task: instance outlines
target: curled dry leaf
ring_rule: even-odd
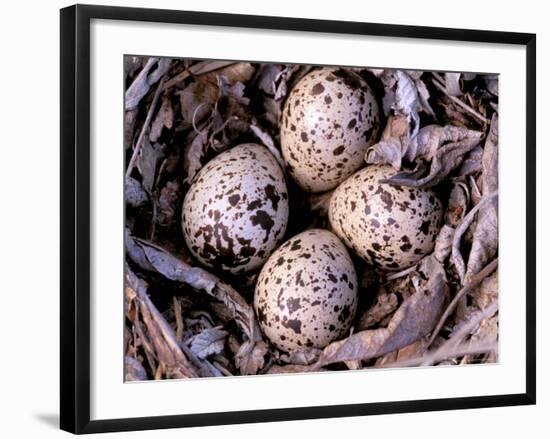
[[[483,148],[479,145],[478,145],[466,155],[464,161],[463,161],[458,174],[463,177],[476,174],[482,170],[481,160],[483,153]]]
[[[455,232],[454,228],[446,224],[442,226],[442,227],[436,239],[433,255],[442,264],[449,255],[450,255],[452,247],[453,237]]]
[[[379,142],[368,149],[365,157],[366,163],[377,164],[390,164],[398,171],[401,167],[402,159],[406,153],[409,142],[409,122],[405,116],[390,116],[388,120]]]
[[[310,367],[314,370],[332,363],[359,360],[364,360],[380,356],[407,346],[429,334],[436,324],[448,294],[445,271],[440,263],[432,257],[428,256],[422,260],[419,270],[429,276],[426,280],[421,281],[414,294],[404,301],[394,314],[386,328],[369,329],[355,333],[343,340],[331,343],[323,351],[318,361]]]
[[[460,87],[460,83],[461,73],[456,73],[446,72],[445,75],[445,86],[447,93],[451,96],[458,96],[462,95],[462,91]]]
[[[417,166],[416,170],[399,172],[384,182],[392,184],[414,187],[432,187],[440,183],[452,171],[462,163],[464,155],[476,147],[483,136],[483,133],[449,125],[443,127],[436,125],[428,125],[420,130],[417,136],[410,141],[405,156],[410,162],[420,159],[431,161],[427,176],[422,166]],[[387,158],[385,163],[391,163]],[[382,154],[377,151],[379,158]]]
[[[413,80],[408,74],[400,70],[386,70],[384,74],[381,78],[385,86],[385,95],[383,101],[384,113],[389,114],[391,109],[395,115],[402,115],[406,117],[410,125],[412,125],[411,130],[410,137],[414,138],[419,129],[420,119],[418,112],[420,108],[417,89]]]
[[[452,227],[456,227],[465,215],[466,214],[469,201],[469,191],[467,186],[463,183],[454,183],[448,203],[447,209],[445,213],[445,223]]]
[[[454,234],[451,254],[451,261],[455,267],[460,277],[462,283],[464,283],[465,271],[466,270],[464,260],[460,251],[460,241],[462,237],[474,220],[475,216],[481,208],[490,203],[498,196],[498,192],[496,191],[486,196],[473,208],[467,214],[458,225]]]
[[[136,109],[141,100],[149,91],[151,86],[157,82],[169,69],[172,61],[170,58],[163,58],[159,60],[158,58],[149,58],[146,64],[125,92],[125,109],[128,110]]]
[[[466,281],[474,275],[490,260],[495,256],[498,248],[498,210],[497,199],[496,197],[479,209],[473,239],[472,246],[468,260],[465,277]],[[482,161],[482,193],[484,197],[498,190],[498,163],[497,159],[498,151],[498,118],[495,114],[492,120],[489,134],[485,143]]]

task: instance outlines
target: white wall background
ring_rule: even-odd
[[[1,14],[0,122],[0,369],[0,434],[5,437],[59,437],[66,434],[58,430],[58,388],[59,188],[59,98],[59,28],[58,9],[71,3],[57,0],[46,2],[28,0],[3,6]],[[288,16],[453,27],[477,28],[537,33],[538,117],[538,290],[538,406],[308,421],[149,432],[126,433],[125,436],[165,438],[186,436],[191,438],[248,437],[276,438],[308,436],[327,438],[355,435],[372,438],[384,437],[461,438],[472,436],[512,437],[517,436],[539,437],[549,424],[543,415],[550,411],[550,381],[543,371],[548,368],[549,324],[543,316],[549,300],[543,296],[549,285],[544,272],[550,261],[546,249],[550,242],[544,223],[548,223],[550,212],[547,203],[550,177],[545,165],[550,159],[550,153],[543,149],[549,137],[545,130],[548,114],[545,103],[550,98],[548,85],[544,78],[550,74],[547,56],[550,46],[550,35],[544,3],[528,0],[507,3],[495,1],[463,0],[459,2],[393,0],[367,3],[350,0],[326,3],[277,0],[266,2],[238,0],[203,0],[199,2],[160,0],[154,1],[91,1],[87,3]]]

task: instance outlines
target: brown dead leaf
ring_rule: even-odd
[[[443,263],[449,255],[451,253],[453,237],[455,232],[454,228],[446,224],[444,224],[440,230],[436,239],[433,254],[436,259],[440,262]]]
[[[125,243],[127,253],[132,260],[146,270],[158,272],[170,280],[185,283],[198,290],[202,290],[223,304],[227,314],[219,317],[229,317],[234,320],[248,339],[255,342],[261,339],[260,331],[255,318],[253,309],[236,290],[212,274],[201,268],[189,265],[155,244],[126,234]]]
[[[160,366],[164,371],[167,377],[175,377],[180,378],[191,377],[198,377],[189,361],[184,354],[176,340],[175,334],[171,328],[157,309],[150,299],[147,293],[147,284],[133,273],[127,264],[126,266],[126,295],[127,301],[130,297],[135,302],[134,306],[138,311],[135,318],[139,315],[147,332],[141,332],[142,342],[145,342],[145,349],[158,360]]]
[[[157,222],[162,225],[167,225],[171,223],[175,216],[177,209],[176,203],[181,199],[180,187],[177,181],[169,181],[162,189],[159,197],[158,204],[159,208]]]
[[[198,80],[191,83],[184,89],[174,93],[180,98],[180,109],[183,126],[189,127],[194,124],[198,125],[205,120],[206,117],[210,115],[215,104],[218,98],[218,88],[216,82]]]
[[[462,91],[460,87],[460,83],[461,73],[457,73],[447,72],[445,75],[445,87],[448,95],[453,96],[462,96]]]
[[[474,275],[490,260],[496,255],[498,247],[498,208],[497,199],[495,198],[480,209],[478,214],[470,253],[466,270],[465,279],[467,281]],[[495,113],[492,120],[489,135],[485,143],[482,161],[482,195],[486,196],[493,192],[498,190],[498,118]]]
[[[186,175],[185,182],[190,184],[202,166],[202,160],[206,152],[206,148],[208,141],[209,132],[206,128],[198,133],[194,133],[189,144],[185,147],[184,162],[183,164]]]
[[[396,310],[398,306],[398,299],[396,294],[383,291],[376,298],[375,304],[368,308],[359,319],[357,326],[357,330],[359,331],[373,327],[385,319],[385,318]]]
[[[126,91],[124,100],[125,106],[125,110],[131,110],[136,108],[141,100],[149,91],[151,86],[157,82],[169,69],[172,61],[170,58],[157,58],[151,57],[140,72]]]
[[[430,333],[436,324],[448,294],[445,272],[440,262],[429,256],[423,259],[419,269],[429,277],[426,281],[420,280],[415,294],[404,301],[395,313],[386,328],[360,331],[343,340],[331,343],[324,349],[319,360],[310,368],[314,370],[332,363],[357,360],[364,360],[377,357],[402,348],[424,337]]]
[[[267,346],[265,342],[261,341],[255,343],[250,341],[247,341],[242,345],[240,350],[236,353],[235,361],[236,365],[239,369],[242,375],[255,375],[265,365],[265,356],[267,352]]]
[[[321,350],[316,348],[302,346],[287,354],[282,354],[280,357],[280,361],[291,364],[298,365],[309,365],[317,361],[321,353]]]
[[[174,114],[170,98],[166,95],[163,95],[161,106],[155,118],[152,123],[149,135],[150,142],[156,142],[162,134],[162,129],[164,128],[171,129],[173,125]]]
[[[124,381],[142,381],[147,379],[147,374],[142,364],[137,360],[130,356],[125,356],[125,374]]]
[[[495,270],[489,277],[485,278],[479,286],[471,292],[473,299],[475,305],[480,309],[484,309],[488,307],[491,303],[495,302],[498,298],[498,270]]]
[[[126,177],[125,180],[124,197],[127,204],[133,207],[139,207],[145,204],[148,200],[148,196],[138,181],[132,177]]]
[[[453,170],[462,163],[463,156],[476,147],[483,136],[483,133],[449,125],[443,127],[436,125],[428,125],[420,130],[417,136],[411,140],[404,155],[410,162],[416,161],[420,165],[419,159],[431,162],[427,176],[423,167],[419,165],[414,171],[405,171],[399,172],[385,181],[386,183],[414,187],[431,187],[438,184]],[[376,151],[378,157],[382,157],[383,152],[377,149],[377,144],[370,148]],[[384,157],[386,163],[391,163],[392,157]]]
[[[203,74],[202,78],[215,83],[216,81],[216,77],[225,77],[228,84],[233,85],[237,83],[243,83],[247,82],[251,79],[255,72],[255,68],[249,63],[243,62],[239,62],[227,66],[220,69],[215,70],[205,74]]]

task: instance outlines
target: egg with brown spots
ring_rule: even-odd
[[[368,263],[376,267],[387,270],[397,270],[406,268],[414,264],[433,250],[436,237],[441,227],[443,210],[442,204],[433,190],[395,186],[378,182],[379,180],[391,177],[395,172],[391,166],[381,165],[371,165],[355,173],[337,188],[331,198],[329,209],[329,218],[332,229],[343,241]]]
[[[340,240],[331,232],[321,229],[311,229],[294,236],[274,252],[262,268],[256,284],[254,299],[254,307],[261,328],[265,336],[279,349],[289,352],[303,346],[321,348],[347,334],[356,312],[358,284],[355,269],[347,250]]]
[[[280,166],[274,157],[265,147],[255,144],[242,144],[220,154],[208,162],[198,173],[185,197],[182,209],[182,226],[184,238],[189,249],[200,262],[209,267],[238,274],[252,270],[264,263],[283,237],[287,226],[289,213],[288,196],[284,175]]]
[[[371,90],[363,78],[353,71],[340,68],[324,68],[309,73],[300,80],[291,91],[285,103],[281,119],[280,138],[282,153],[290,173],[300,187],[309,192],[323,192],[334,188],[364,164],[364,156],[368,148],[376,141],[380,119],[378,104]]]

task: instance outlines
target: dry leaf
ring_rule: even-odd
[[[265,131],[261,129],[257,126],[253,124],[250,124],[250,129],[261,141],[269,150],[278,162],[282,170],[286,170],[286,166],[284,161],[279,150],[275,145],[273,140],[269,134]]]
[[[462,183],[454,183],[448,203],[448,206],[445,215],[445,223],[454,228],[457,226],[466,214],[469,201],[469,194],[467,186]]]
[[[204,121],[206,117],[210,115],[213,107],[217,101],[219,93],[217,83],[201,80],[197,80],[191,83],[184,89],[174,93],[180,98],[180,109],[183,126],[189,127],[193,125],[197,126]]]
[[[465,273],[466,269],[464,261],[460,251],[460,241],[463,235],[470,226],[479,210],[488,204],[493,202],[494,199],[498,196],[498,192],[496,191],[486,196],[473,208],[467,214],[458,225],[454,234],[451,255],[451,261],[455,267],[463,284],[464,282]]]
[[[447,93],[451,96],[462,96],[462,91],[460,87],[460,81],[461,73],[451,73],[447,72],[445,75],[445,86]]]
[[[415,187],[431,187],[438,184],[453,170],[462,163],[463,156],[478,145],[482,137],[483,133],[449,125],[443,127],[435,125],[428,125],[420,130],[417,136],[411,140],[404,155],[409,161],[417,161],[417,168],[412,171],[403,171],[384,181],[391,184]],[[418,161],[419,158],[431,162],[428,174]],[[378,145],[374,145],[370,150],[376,150],[377,156],[381,156],[382,152],[376,149]],[[391,158],[387,157],[385,163],[391,163]]]
[[[205,129],[195,134],[185,151],[184,160],[184,169],[186,173],[185,183],[186,182],[190,184],[202,166],[202,160],[205,154],[209,131]]]
[[[170,280],[185,283],[198,290],[204,291],[222,303],[227,313],[224,317],[228,316],[236,322],[249,340],[256,341],[261,339],[253,309],[235,289],[204,269],[197,267],[192,267],[160,247],[146,241],[127,234],[125,241],[126,251],[130,258],[144,269],[158,272]]]
[[[360,318],[357,326],[357,330],[362,330],[370,328],[378,324],[398,308],[398,299],[396,294],[383,292],[378,295],[375,302]]]
[[[402,303],[393,316],[386,328],[360,331],[341,341],[331,343],[324,349],[319,360],[312,366],[312,370],[332,363],[357,360],[364,360],[380,356],[404,347],[428,335],[435,326],[442,311],[442,308],[448,294],[445,272],[441,264],[431,257],[423,258],[419,269],[429,277],[427,281],[421,280],[416,292]]]
[[[242,345],[240,350],[236,354],[235,362],[242,375],[255,375],[260,369],[264,367],[265,361],[265,355],[267,352],[267,346],[265,342],[261,341],[255,343],[248,341]]]
[[[440,262],[443,263],[450,253],[451,253],[453,237],[455,232],[454,228],[446,224],[445,223],[440,230],[435,243],[433,254],[436,259]]]
[[[147,284],[136,276],[130,269],[127,264],[125,268],[126,278],[126,300],[130,299],[137,303],[135,306],[138,311],[136,317],[139,315],[148,333],[142,333],[142,342],[146,343],[147,348],[150,352],[158,361],[160,366],[165,369],[165,373],[168,377],[181,378],[197,376],[192,366],[181,350],[176,340],[174,332],[151,301],[147,293]]]
[[[302,346],[291,352],[290,353],[281,355],[280,361],[296,365],[309,365],[317,361],[321,353],[321,350],[316,348]]]
[[[164,128],[171,129],[173,125],[174,114],[170,98],[165,94],[162,99],[162,103],[160,108],[155,118],[152,123],[151,129],[149,134],[149,138],[151,142],[156,142],[162,134],[162,129]]]
[[[225,341],[228,335],[227,331],[220,329],[222,327],[215,327],[206,329],[193,337],[188,341],[190,350],[200,359],[204,359],[208,356],[221,353],[224,349]]]
[[[172,59],[166,58],[159,59],[157,58],[149,58],[146,64],[125,92],[125,110],[131,110],[136,108],[143,97],[149,92],[151,85],[155,84],[169,69],[171,64]]]
[[[474,303],[479,309],[484,309],[488,307],[491,303],[495,302],[498,298],[498,270],[495,270],[491,275],[484,279],[480,285],[474,290],[471,293]]]
[[[125,356],[125,374],[124,381],[142,381],[147,379],[147,375],[142,363],[130,356]]]
[[[138,181],[132,177],[126,177],[125,180],[124,197],[127,204],[133,207],[140,207],[148,201],[148,196]]]
[[[152,144],[147,141],[147,139],[144,139],[140,151],[137,162],[137,166],[142,177],[142,187],[149,193],[151,193],[155,181],[157,166],[161,158],[164,158],[164,145],[156,144]]]
[[[175,181],[169,181],[162,189],[158,201],[158,209],[159,207],[157,222],[163,225],[167,225],[172,222],[175,216],[177,208],[176,203],[181,199],[180,188],[179,184]]]
[[[480,209],[477,218],[472,244],[465,276],[466,282],[474,275],[495,256],[498,248],[498,210],[497,199],[495,198]],[[485,143],[482,161],[482,192],[485,197],[498,189],[498,119],[496,115],[492,119],[489,135]]]

